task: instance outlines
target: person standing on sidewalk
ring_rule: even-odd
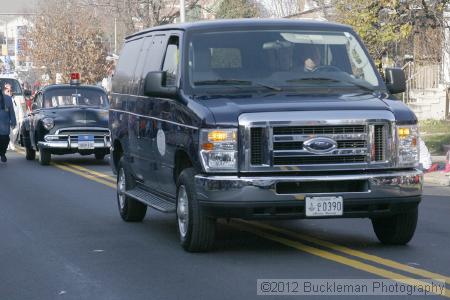
[[[3,163],[7,161],[6,155],[6,151],[10,140],[9,134],[10,136],[10,129],[16,127],[16,119],[12,99],[9,95],[5,95],[2,90],[0,93],[0,158]]]
[[[12,100],[17,126],[13,129],[11,130],[10,135],[10,142],[8,148],[8,150],[15,150],[15,146],[17,142],[19,135],[20,127],[22,123],[24,115],[22,107],[18,100],[14,99],[13,90],[12,91],[12,86],[9,82],[4,85],[4,94],[10,96]]]

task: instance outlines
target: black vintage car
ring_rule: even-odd
[[[34,160],[36,151],[40,151],[39,160],[42,165],[50,164],[52,154],[58,155],[76,153],[83,155],[95,154],[95,159],[102,160],[110,151],[110,133],[108,129],[108,111],[109,105],[108,98],[103,88],[95,86],[74,84],[57,84],[44,87],[36,95],[32,104],[32,111],[24,121],[24,126],[22,126],[20,139],[22,144],[26,149],[26,160]]]

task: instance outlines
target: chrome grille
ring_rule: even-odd
[[[385,148],[386,132],[383,125],[375,125],[374,128],[374,161],[384,161],[385,159]]]
[[[311,126],[273,127],[273,165],[305,165],[328,164],[361,163],[367,160],[367,125],[340,125],[338,126]],[[316,137],[326,137],[336,141],[337,148],[328,152],[319,154],[311,152],[304,147],[304,142]]]
[[[354,163],[365,162],[365,156],[357,155],[359,156],[354,155],[350,156],[330,156],[322,157],[318,156],[310,157],[274,157],[274,165],[291,165],[314,164],[327,164],[350,163]]]
[[[342,141],[338,141],[338,148],[366,148],[367,146],[367,141],[348,141],[344,140]]]
[[[263,150],[263,128],[252,128],[251,131],[251,163],[255,165],[262,164]]]
[[[256,172],[329,171],[360,170],[390,168],[395,165],[396,142],[393,127],[396,119],[390,111],[365,110],[348,111],[295,111],[246,113],[239,115],[239,172]]]
[[[300,135],[309,134],[314,135],[335,134],[358,133],[363,133],[367,131],[364,125],[359,125],[351,126],[303,126],[281,127],[275,127],[273,130],[274,135]]]
[[[274,147],[274,150],[298,150],[303,149],[303,142],[275,142],[273,143]],[[344,141],[339,141],[337,142],[338,146],[337,147],[338,149],[349,148],[367,148],[367,141],[351,141],[342,140]],[[258,154],[261,150],[259,147],[258,152]],[[252,138],[252,143],[253,143],[253,139]],[[253,148],[253,144],[252,145],[252,150]]]

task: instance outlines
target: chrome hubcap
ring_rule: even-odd
[[[122,167],[119,171],[117,183],[117,189],[119,204],[121,210],[123,210],[125,205],[125,197],[124,193],[126,185],[125,173]]]
[[[177,201],[177,216],[179,228],[180,233],[183,238],[186,236],[188,228],[189,217],[188,198],[185,186],[182,184],[179,188],[178,196]]]

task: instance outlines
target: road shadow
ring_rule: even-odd
[[[109,166],[109,156],[106,156],[103,160],[99,160],[95,159],[94,155],[78,156],[73,155],[69,156],[63,155],[52,155],[52,161],[56,163],[63,163],[76,164],[82,166]]]

